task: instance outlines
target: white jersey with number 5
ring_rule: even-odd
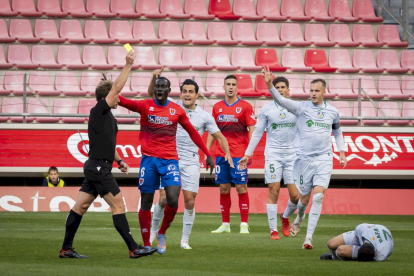
[[[371,242],[375,248],[375,256],[374,261],[384,261],[390,256],[393,251],[393,238],[390,231],[384,226],[376,224],[368,224],[364,223],[357,226],[355,230],[355,237],[358,241],[354,241],[360,246],[366,241]]]

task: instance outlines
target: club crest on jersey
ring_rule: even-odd
[[[171,108],[170,107],[169,111],[171,115],[175,115],[176,111],[175,109]]]
[[[276,175],[274,174],[272,174],[271,177],[271,179],[276,179]]]
[[[143,177],[142,179],[141,177],[139,180],[139,186],[143,185],[144,181]]]
[[[172,171],[176,170],[176,166],[174,165],[169,165],[168,167],[168,171]]]
[[[319,111],[317,115],[319,119],[323,119],[324,117],[324,113],[320,111]]]
[[[243,110],[242,109],[241,107],[236,107],[236,112],[239,113]]]
[[[279,116],[281,119],[285,119],[286,118],[286,114],[283,112],[282,111],[279,115]]]

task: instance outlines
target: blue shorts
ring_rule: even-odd
[[[139,188],[142,193],[153,193],[161,187],[174,186],[181,186],[181,180],[178,160],[170,159],[169,160],[148,156],[143,156],[141,162],[140,166],[139,181]]]
[[[229,164],[225,159],[224,157],[216,157],[215,178],[215,183],[218,184],[232,183],[237,184],[247,184],[247,169],[243,170],[239,170],[238,161],[242,158],[233,158],[233,161],[235,168],[231,168]]]

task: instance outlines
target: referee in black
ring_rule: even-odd
[[[59,254],[59,258],[87,258],[87,256],[79,255],[72,247],[74,238],[83,216],[97,196],[100,195],[111,207],[114,226],[126,243],[130,253],[129,254],[130,258],[137,258],[153,254],[157,248],[144,247],[137,245],[131,234],[128,222],[125,213],[125,207],[122,195],[118,185],[111,172],[113,161],[117,162],[121,171],[128,174],[129,167],[119,156],[116,151],[116,137],[118,130],[116,121],[112,114],[111,109],[117,109],[119,101],[118,97],[126,82],[136,54],[131,50],[126,56],[126,64],[121,73],[115,81],[105,80],[100,82],[96,89],[96,94],[97,104],[91,109],[89,119],[88,128],[88,132],[90,144],[89,158],[84,165],[84,170],[85,178],[80,189],[79,195],[75,205],[69,213],[66,220],[66,230],[63,245]]]

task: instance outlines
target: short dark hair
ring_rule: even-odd
[[[318,78],[313,80],[312,79],[311,84],[313,84],[319,82],[321,82],[323,87],[326,88],[326,82],[325,80],[321,78]]]
[[[190,79],[185,79],[181,86],[180,87],[180,91],[182,92],[184,84],[185,85],[192,85],[195,87],[195,91],[197,94],[199,90],[199,86],[198,85],[194,80]]]
[[[106,97],[109,93],[112,87],[113,83],[111,80],[102,80],[97,86],[95,90],[95,95],[97,100],[99,100]]]
[[[284,82],[288,89],[289,87],[289,83],[288,79],[282,76],[279,76],[275,78],[272,82],[275,87],[276,85],[276,84],[280,82]]]
[[[54,166],[51,166],[48,171],[48,174],[52,173],[50,172],[52,171],[56,171],[58,174],[58,168]]]
[[[371,261],[374,259],[375,255],[375,249],[373,245],[369,242],[365,242],[359,249],[358,251],[357,260],[359,261],[366,262]]]
[[[235,79],[237,83],[237,79],[238,80],[236,76],[232,75],[229,75],[225,77],[224,82],[228,79]]]
[[[166,80],[168,83],[168,87],[171,87],[171,83],[170,83],[169,79],[168,79],[164,77],[161,76],[157,78],[156,81],[159,80]]]

